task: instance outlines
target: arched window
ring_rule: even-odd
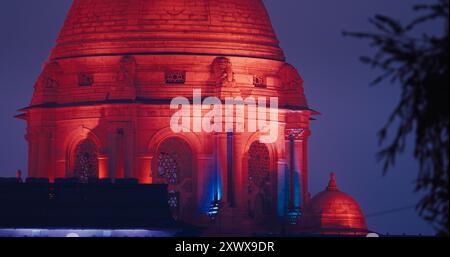
[[[158,169],[158,176],[165,179],[168,184],[175,185],[178,183],[178,175],[180,172],[178,156],[178,153],[172,153],[172,154],[164,152],[160,152],[159,154],[158,161],[159,162]]]
[[[97,148],[95,144],[90,140],[84,140],[78,144],[75,151],[74,166],[73,176],[78,179],[83,183],[87,183],[90,178],[98,178],[99,174],[98,169],[98,159]]]
[[[260,189],[266,186],[268,182],[270,173],[269,174],[270,164],[270,160],[269,151],[267,146],[257,141],[252,144],[249,151],[248,160],[248,169],[249,187],[249,191],[252,192],[256,190]]]
[[[161,143],[158,149],[152,165],[153,178],[155,183],[163,183],[169,185],[169,205],[175,218],[183,218],[185,210],[193,207],[192,200],[193,194],[192,175],[193,155],[190,147],[184,140],[177,138],[169,138]]]
[[[248,183],[249,205],[249,213],[251,217],[258,218],[262,215],[269,214],[271,211],[271,207],[272,197],[271,192],[272,188],[270,176],[270,157],[269,150],[266,145],[256,141],[251,146],[248,153]]]

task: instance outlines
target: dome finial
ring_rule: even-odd
[[[332,172],[331,174],[330,172],[330,179],[327,189],[327,191],[339,191],[336,181],[336,173]]]

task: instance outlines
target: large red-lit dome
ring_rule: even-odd
[[[334,174],[331,174],[331,179],[326,190],[315,196],[308,204],[305,209],[303,220],[303,226],[307,231],[324,234],[368,234],[368,229],[364,215],[360,206],[354,198],[338,189]]]
[[[228,209],[221,212],[221,225],[212,229],[225,228],[232,233],[242,230],[242,224],[271,227],[290,205],[301,210],[308,199],[308,175],[307,154],[311,119],[317,113],[309,109],[304,89],[304,82],[296,68],[286,62],[262,0],[74,0],[65,23],[51,54],[35,84],[31,104],[17,117],[27,121],[27,138],[29,149],[29,177],[47,178],[52,182],[62,178],[76,178],[82,183],[94,179],[135,179],[144,184],[168,184],[170,205],[175,217],[188,223],[210,226],[209,210],[219,199]],[[250,100],[242,117],[237,110],[231,113],[234,133],[228,133],[230,121],[226,116],[209,119],[208,100],[227,104],[229,98]],[[257,99],[259,105],[270,97],[270,110],[279,110],[274,118],[270,113],[269,127],[258,121],[259,132],[252,129],[255,111],[251,105],[252,99]],[[179,113],[172,102],[181,99],[191,111],[183,113],[183,128],[181,132],[171,126]],[[274,143],[259,144],[261,138],[269,133],[274,136]],[[205,103],[198,114],[196,110],[197,93]],[[204,129],[209,122],[217,133]],[[290,197],[289,201],[278,201],[281,195]],[[258,120],[262,120],[260,111],[266,108],[258,108]],[[230,115],[227,108],[220,116]],[[278,98],[278,104],[273,106],[273,98]],[[284,176],[288,170],[292,176]]]
[[[261,0],[235,0],[221,1],[199,0],[107,0],[95,1],[75,0],[70,11],[57,43],[51,55],[51,59],[57,59],[70,57],[108,55],[117,54],[195,54],[239,56],[284,60],[284,56],[271,24],[270,19]]]

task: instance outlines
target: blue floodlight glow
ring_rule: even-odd
[[[172,230],[157,230],[135,229],[119,229],[115,230],[93,229],[0,229],[0,237],[58,237],[56,238],[70,237],[74,238],[79,237],[83,238],[92,237],[96,237],[100,238],[107,237],[174,237],[180,231]]]

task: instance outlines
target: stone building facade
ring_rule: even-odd
[[[29,146],[29,176],[54,179],[76,177],[83,183],[93,178],[106,179],[135,178],[141,183],[168,183],[170,191],[170,204],[177,218],[198,224],[206,222],[209,208],[214,201],[220,200],[223,219],[232,225],[237,220],[247,220],[249,224],[275,224],[299,213],[310,199],[308,184],[308,142],[310,135],[310,121],[317,113],[309,108],[304,92],[304,82],[295,68],[286,62],[263,2],[258,0],[74,0],[57,42],[36,83],[31,103],[19,117],[28,123],[26,138]],[[176,111],[170,108],[171,100],[181,96],[191,100],[195,89],[202,91],[202,99],[213,96],[225,101],[225,97],[277,97],[279,101],[278,140],[268,145],[259,141],[262,132],[233,132],[225,131],[213,133],[187,131],[175,134],[170,127],[170,121]],[[234,120],[235,126],[247,126],[240,123]],[[252,118],[245,116],[246,123]]]

